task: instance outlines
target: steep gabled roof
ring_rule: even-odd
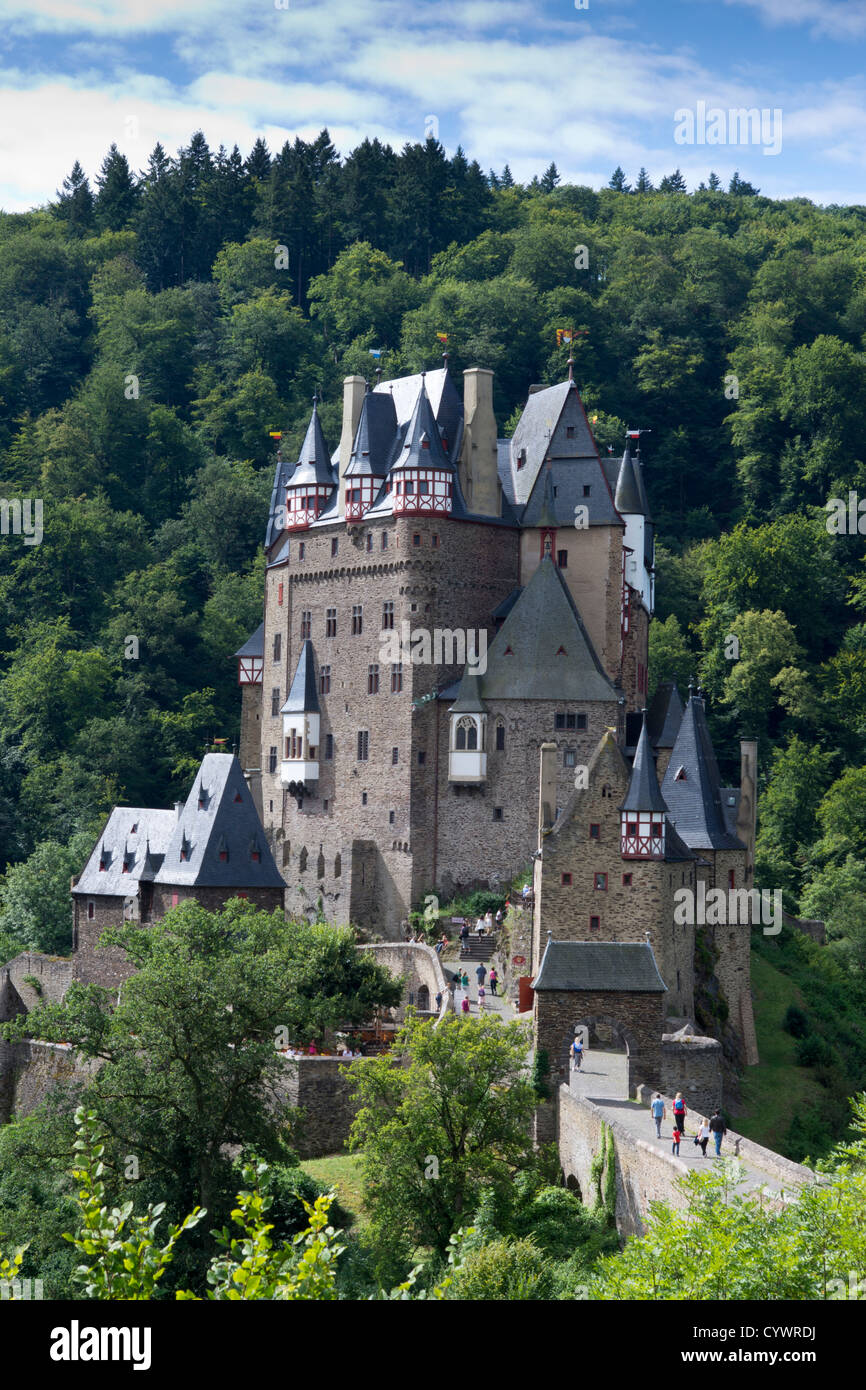
[[[488,649],[486,672],[480,678],[483,700],[504,699],[617,700],[617,694],[600,663],[573,599],[552,560],[544,558],[524,588]]]
[[[463,402],[446,367],[435,370],[380,382],[374,389],[374,394],[387,394],[392,398],[398,426],[406,425],[414,413],[422,385],[424,385],[439,429],[448,442],[448,454],[453,463],[459,454],[463,436]]]
[[[76,895],[135,897],[139,878],[153,877],[154,864],[162,859],[177,822],[176,813],[172,810],[120,806],[113,809],[103,832],[96,844],[72,892]],[[128,863],[128,872],[123,871],[125,855]],[[106,867],[100,870],[101,861]]]
[[[318,713],[320,709],[316,687],[314,651],[310,639],[305,639],[302,646],[292,683],[287,699],[281,709],[281,713]]]
[[[687,704],[666,771],[661,790],[679,835],[691,849],[743,849],[743,844],[728,829],[722,805],[719,772],[707,724],[703,699],[693,695]]]
[[[186,802],[174,824],[163,862],[154,881],[166,885],[252,888],[256,887],[283,888],[284,882],[274,861],[257,811],[237,757],[230,754],[205,754]],[[225,846],[225,859],[220,858],[220,844]],[[253,850],[260,856],[253,860]]]
[[[626,795],[620,809],[624,811],[641,812],[667,812],[668,808],[659,788],[654,759],[648,735],[647,721],[645,717],[635,753],[630,779]]]
[[[659,683],[648,711],[647,722],[651,744],[655,748],[673,748],[682,720],[684,707],[675,681]]]
[[[609,783],[612,797],[617,797],[625,792],[629,777],[629,769],[617,742],[613,729],[607,728],[601,737],[591,757],[587,771],[587,784],[591,790]],[[576,816],[579,821],[587,802],[586,789],[574,788],[562,808],[553,826],[551,834],[555,837],[564,831]]]
[[[647,942],[614,942],[560,941],[548,940],[539,971],[532,983],[532,988],[537,991],[665,993],[667,989],[659,973],[651,945]]]
[[[456,701],[451,707],[450,712],[455,713],[467,712],[478,713],[484,712],[486,708],[484,701],[480,693],[480,679],[478,675],[470,672],[467,667],[459,685],[459,689]]]
[[[336,480],[319,419],[316,402],[314,401],[311,416],[295,469],[289,480],[291,486],[319,484],[334,486]]]

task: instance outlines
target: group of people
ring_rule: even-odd
[[[693,1139],[694,1145],[700,1147],[702,1156],[706,1157],[708,1142],[713,1136],[716,1156],[720,1156],[722,1140],[728,1129],[721,1114],[717,1108],[709,1119],[701,1118]],[[686,1137],[685,1127],[688,1110],[682,1092],[677,1092],[672,1107],[673,1112],[672,1153],[679,1156],[681,1140]],[[667,1114],[665,1103],[660,1093],[656,1092],[650,1105],[651,1115],[655,1125],[657,1137],[661,1138],[661,1125]]]
[[[477,999],[479,1011],[483,1012],[486,1007],[486,983],[489,983],[491,995],[496,997],[499,979],[495,967],[491,967],[489,974],[484,963],[480,961],[475,971],[477,983]],[[469,976],[465,970],[458,970],[453,977],[455,1009],[465,1014],[470,1013]],[[437,995],[437,1000],[441,1003],[441,995]]]
[[[501,908],[495,915],[489,910],[484,916],[479,916],[476,921],[474,933],[476,937],[483,938],[491,934],[494,930],[494,926],[498,927],[502,925],[503,915]],[[464,921],[461,926],[459,935],[461,946],[461,953],[465,952],[472,929],[468,921]]]

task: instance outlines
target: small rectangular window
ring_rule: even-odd
[[[363,628],[363,620],[362,605],[354,605],[352,611],[352,635],[361,635]]]
[[[397,765],[399,762],[399,747],[392,747],[392,765]]]
[[[305,557],[305,542],[301,541],[298,546],[298,559],[302,561]]]
[[[587,715],[584,713],[578,713],[576,716],[576,728],[579,730],[585,730],[587,727]]]
[[[566,728],[566,717],[564,712],[557,712],[555,715],[555,728],[558,730]]]
[[[594,886],[596,891],[607,891],[608,881],[608,877],[606,873],[596,873],[594,877]]]
[[[600,838],[600,823],[590,823],[590,837],[596,839]]]
[[[273,642],[273,658],[274,662],[279,662],[281,658],[281,633],[277,633],[274,637]]]
[[[324,665],[320,667],[320,694],[330,694],[331,669],[330,665]]]
[[[624,873],[622,876],[622,882],[623,886],[632,886],[632,873]]]
[[[573,713],[566,713],[566,729],[576,729],[576,715]]]
[[[325,634],[328,638],[336,636],[337,626],[337,612],[336,608],[328,608],[326,611],[326,630]]]
[[[331,556],[333,557],[338,554],[338,537],[332,537],[331,542]]]
[[[95,916],[95,904],[93,900],[88,900],[87,905],[87,914],[88,920],[93,920]]]
[[[383,607],[382,626],[383,630],[392,630],[394,627],[394,601],[383,601]]]
[[[394,825],[395,821],[395,811],[390,809],[389,814],[389,823]]]
[[[497,751],[503,751],[505,747],[505,725],[501,723],[496,725],[495,746]]]
[[[421,547],[421,536],[418,532],[413,535],[413,547]]]
[[[426,751],[418,751],[417,757],[418,765],[421,766],[425,765],[426,761]]]
[[[381,548],[382,550],[386,550],[388,547],[388,535],[387,531],[382,531]]]
[[[281,581],[278,586],[278,604],[283,606],[284,598],[284,585]]]
[[[564,755],[564,766],[567,767],[572,768],[576,766],[576,750],[572,749],[566,749]]]
[[[369,754],[369,731],[359,731],[357,737],[357,759],[360,761],[368,760]]]
[[[372,533],[368,533],[366,539],[366,549],[369,553],[373,550],[373,537]]]
[[[278,748],[275,746],[271,746],[269,752],[269,771],[271,774],[275,773],[277,769],[278,753]]]
[[[566,437],[570,439],[575,437],[575,429],[573,425],[566,426]]]
[[[324,754],[325,760],[329,760],[333,759],[334,746],[333,733],[327,733],[325,737],[325,750]]]
[[[401,693],[403,686],[403,680],[402,663],[393,663],[391,667],[391,693]]]
[[[311,611],[307,610],[303,610],[301,614],[300,629],[300,636],[302,640],[311,638]]]
[[[729,884],[729,888],[733,889],[736,886],[735,881],[735,869],[730,869],[728,874]]]
[[[561,884],[564,886],[572,886],[572,874],[569,872],[563,872],[561,875]]]
[[[566,568],[568,561],[568,554],[566,550],[562,549],[557,551],[557,564],[559,568]]]
[[[503,807],[494,807],[493,812],[493,821],[503,821]]]
[[[583,487],[583,496],[588,498],[591,494],[591,486],[584,484]]]
[[[600,917],[595,915],[591,915],[589,924],[591,931],[598,931],[600,928]]]
[[[377,694],[379,691],[379,668],[378,664],[372,664],[368,666],[368,685],[367,690],[368,694]]]
[[[280,712],[280,687],[276,687],[272,688],[271,707],[271,713],[272,717],[278,716]]]
[[[362,792],[361,799],[361,805],[366,806],[368,802],[368,796],[367,792]]]
[[[438,534],[434,534],[431,538],[431,542],[432,548],[438,548],[440,543],[440,539]]]

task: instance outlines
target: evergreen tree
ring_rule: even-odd
[[[245,170],[250,178],[259,182],[264,182],[269,176],[271,165],[271,156],[266,142],[262,137],[258,137],[252,149],[245,162]]]
[[[66,222],[74,235],[84,235],[92,228],[94,200],[88,180],[78,160],[76,160],[70,174],[63,182],[62,189],[57,192],[58,201],[55,207],[56,214]]]
[[[487,178],[488,186],[495,191],[500,188],[500,182],[498,177],[494,170],[491,168],[488,173]]]
[[[747,181],[740,178],[738,171],[735,171],[731,179],[728,190],[729,194],[741,196],[755,196],[761,191]]]
[[[157,142],[150,156],[144,177],[136,227],[137,239],[137,260],[147,278],[149,290],[156,292],[180,283],[182,278],[182,262],[183,216],[174,162],[167,155],[161,143]]]
[[[707,186],[709,191],[720,191],[722,187],[721,181],[715,172],[711,171],[708,178]]]
[[[555,163],[551,162],[541,178],[540,185],[542,192],[550,194],[560,182],[560,177]]]
[[[510,170],[510,166],[506,164],[503,169],[500,179],[500,184],[503,189],[508,189],[514,187],[514,179]]]
[[[433,255],[447,245],[451,239],[443,227],[444,198],[452,173],[442,145],[430,136],[424,143],[406,144],[399,158],[396,178],[391,195],[391,208],[394,230],[393,250],[404,262],[410,273],[425,274],[429,271]]]
[[[687,193],[687,187],[686,182],[679,168],[672,174],[664,177],[659,186],[659,191],[663,193]]]
[[[389,203],[397,169],[397,157],[390,145],[382,145],[379,140],[366,138],[346,159],[341,171],[340,188],[340,219],[343,235],[348,244],[357,241],[367,241],[378,249],[385,249],[389,241]]]
[[[125,155],[119,151],[116,144],[112,143],[96,177],[97,194],[94,206],[97,226],[102,230],[119,231],[126,227],[134,216],[138,204],[139,190]]]
[[[609,188],[615,191],[626,193],[630,191],[630,186],[626,181],[624,172],[621,166],[617,166],[609,182]]]
[[[639,172],[638,178],[634,190],[637,193],[647,193],[653,191],[653,186],[645,168],[642,166]]]

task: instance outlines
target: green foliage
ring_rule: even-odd
[[[796,1039],[804,1039],[809,1032],[809,1024],[808,1015],[796,1005],[790,1005],[785,1013],[782,1027]]]
[[[451,1299],[476,1302],[486,1301],[549,1300],[555,1296],[555,1279],[551,1263],[530,1237],[519,1239],[501,1238],[472,1251],[467,1254],[448,1294]]]
[[[551,1095],[550,1082],[550,1063],[548,1053],[543,1049],[537,1049],[534,1054],[531,1071],[531,1081],[535,1095],[541,1101],[549,1099]]]

